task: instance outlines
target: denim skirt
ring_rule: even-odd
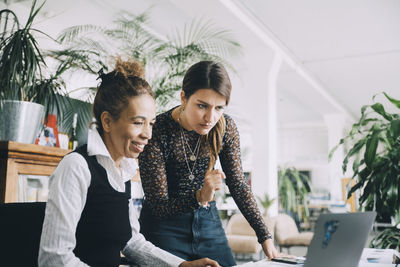
[[[222,226],[218,211],[214,202],[210,202],[210,207],[206,208],[202,207],[196,210],[176,216],[164,219],[158,219],[152,216],[148,206],[144,203],[139,220],[140,224],[141,232],[145,237],[149,241],[155,245],[185,260],[194,260],[207,257],[216,261],[222,266],[235,266],[236,264],[231,249],[228,244],[224,230]]]

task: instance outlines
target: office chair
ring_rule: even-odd
[[[45,202],[33,202],[29,203],[0,203],[0,266],[21,266],[38,267],[38,254],[46,204]],[[126,265],[135,266],[133,262],[127,260],[126,258],[122,257],[121,262],[122,265]]]
[[[256,234],[247,221],[241,213],[237,213],[232,216],[229,220],[225,231],[227,239],[232,251],[235,255],[250,254],[252,259],[257,256],[255,260],[263,259],[264,253],[260,245],[257,240]],[[273,234],[275,222],[273,218],[265,217],[264,216],[264,220],[268,228],[271,232]]]
[[[0,266],[38,266],[37,262],[40,239],[45,211],[46,202],[34,202],[30,203],[6,203],[0,204]]]
[[[275,231],[275,238],[280,248],[281,253],[283,248],[286,248],[290,255],[290,247],[295,246],[303,246],[308,247],[310,243],[313,236],[313,232],[299,232],[296,224],[293,218],[286,214],[279,214],[276,216]]]

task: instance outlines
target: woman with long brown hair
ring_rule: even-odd
[[[140,171],[145,197],[140,218],[141,231],[147,239],[156,245],[184,259],[191,260],[206,256],[217,261],[224,266],[232,266],[236,264],[228,244],[213,197],[216,190],[220,189],[222,179],[226,179],[226,183],[237,205],[257,234],[258,240],[269,259],[278,255],[271,236],[258,209],[250,188],[244,178],[241,162],[239,134],[233,119],[223,112],[229,102],[231,91],[230,79],[222,64],[210,61],[201,61],[190,67],[184,76],[181,94],[181,105],[157,116],[152,138],[139,158]],[[223,171],[214,169],[217,158],[219,158]]]

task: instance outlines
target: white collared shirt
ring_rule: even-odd
[[[86,160],[78,153],[74,152],[65,156],[60,162],[58,166],[50,178],[50,189],[47,203],[40,244],[38,262],[40,266],[69,266],[73,267],[88,266],[77,258],[73,252],[76,244],[75,232],[82,212],[86,202],[87,193],[91,180],[91,175]],[[146,241],[143,235],[139,233],[139,222],[131,200],[129,208],[130,223],[132,228],[132,236],[125,247],[122,252],[127,258],[132,260],[141,266],[179,266],[184,260],[156,247],[148,241]],[[135,159],[127,158],[123,158],[120,165],[120,170],[117,168],[97,130],[89,130],[87,149],[89,156],[95,156],[99,164],[106,169],[109,182],[116,191],[125,192],[125,182],[128,181],[136,174],[138,167]]]

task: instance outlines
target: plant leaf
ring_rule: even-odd
[[[394,99],[389,96],[384,92],[383,93],[388,100],[392,103],[398,108],[400,109],[400,100],[398,100]]]
[[[390,127],[390,132],[394,140],[396,140],[400,135],[400,120],[398,119],[396,119],[392,121]]]
[[[384,117],[386,120],[391,121],[392,119],[392,115],[386,112],[382,104],[380,103],[376,103],[372,105],[371,104],[371,108],[377,113]]]
[[[371,169],[376,155],[376,151],[378,146],[379,136],[380,130],[376,127],[374,127],[373,131],[370,137],[367,139],[365,152],[364,157],[366,165]]]

